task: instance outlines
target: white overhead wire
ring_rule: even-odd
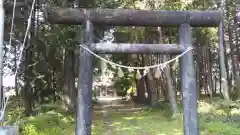
[[[14,21],[15,17],[16,1],[17,0],[14,0],[13,8],[12,17],[11,25],[10,34],[9,45],[11,46],[13,34]]]
[[[37,0],[33,0],[29,16],[27,23],[27,26],[24,37],[23,42],[21,45],[22,45],[22,48],[20,50],[20,55],[18,59],[17,65],[14,75],[13,79],[15,79],[16,76],[19,68],[19,66],[22,56],[24,48],[27,38],[28,34],[31,24],[32,13],[33,13],[35,2]],[[4,105],[1,111],[0,118],[0,122],[3,119],[5,112],[8,101],[10,96],[6,96],[6,98],[4,102]],[[16,5],[16,0],[14,0],[14,6],[17,6]],[[11,38],[12,33],[9,34],[11,34],[10,37]],[[14,14],[13,12],[14,17],[16,16],[14,15],[15,13]],[[14,13],[15,12],[15,8],[14,10]],[[13,27],[13,26],[14,25],[10,26]],[[12,7],[14,8],[16,7],[14,7]],[[14,19],[13,17],[12,19]],[[13,20],[12,21],[13,23]]]

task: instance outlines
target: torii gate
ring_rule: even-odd
[[[145,10],[123,9],[91,9],[69,8],[54,8],[46,5],[45,10],[45,18],[51,23],[59,24],[78,25],[83,24],[85,28],[84,30],[83,43],[91,50],[98,53],[152,53],[180,53],[186,50],[186,48],[192,46],[191,27],[211,27],[222,26],[222,22],[223,16],[221,10],[207,11],[157,11]],[[165,27],[180,27],[179,34],[180,45],[176,44],[147,44],[115,44],[93,43],[93,25],[129,26],[142,26]],[[84,49],[80,49],[79,63],[79,73],[78,86],[77,107],[76,135],[91,135],[92,113],[92,78],[93,74],[92,61],[92,55]],[[197,110],[196,87],[196,80],[194,70],[192,50],[190,51],[181,58],[181,86],[183,101],[184,135],[199,135]],[[220,44],[224,43],[223,42],[222,36],[220,36]],[[222,29],[220,29],[220,35],[222,35]]]

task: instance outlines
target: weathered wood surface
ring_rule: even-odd
[[[92,57],[94,56],[82,48],[80,48],[79,62],[78,87],[77,105],[77,110],[76,129],[76,135],[91,135],[92,115],[92,82],[93,76]],[[93,41],[93,26],[91,22],[90,21],[86,21],[83,35],[83,43],[90,48],[91,48]]]
[[[198,123],[197,104],[196,82],[196,79],[194,71],[193,54],[191,50],[189,52],[182,56],[180,60],[181,64],[181,87],[183,102],[183,109],[184,129],[184,135],[199,135]],[[180,45],[184,46],[185,47],[191,47],[192,45],[191,28],[189,24],[182,24],[179,31],[180,35]]]
[[[45,5],[44,15],[47,20],[51,23],[60,24],[78,25],[83,23],[86,18],[90,19],[90,21],[97,25],[127,26],[168,26],[172,27],[179,26],[184,23],[189,23],[193,27],[207,27],[216,26],[220,23],[222,19],[222,15],[220,10],[206,11],[158,11],[146,10],[124,9],[90,9],[86,10],[78,8],[64,8],[52,7]]]
[[[109,54],[124,53],[129,53],[134,54],[138,53],[145,54],[149,54],[170,53],[180,53],[184,51],[184,48],[179,45],[175,44],[138,44],[120,43],[113,43],[109,44],[105,43],[96,43],[95,45],[94,43],[92,50],[98,53],[102,53],[106,54],[111,53]]]

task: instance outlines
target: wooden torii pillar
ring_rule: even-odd
[[[233,17],[234,19],[234,24],[240,25],[240,4],[238,4],[236,5],[235,16]]]
[[[83,44],[96,53],[145,53],[180,53],[192,46],[191,27],[214,27],[219,25],[222,20],[222,14],[220,10],[210,11],[157,11],[145,10],[123,9],[90,9],[68,8],[59,8],[46,6],[45,11],[45,18],[51,23],[59,24],[78,25],[84,24]],[[179,35],[180,44],[152,44],[148,45],[144,44],[113,44],[93,43],[93,25],[100,25],[123,26],[142,26],[165,27],[180,27]],[[92,107],[92,71],[93,73],[92,64],[92,55],[84,49],[80,48],[80,53],[79,58],[80,60],[78,85],[77,110],[76,135],[91,135]],[[192,50],[190,51],[181,58],[181,85],[183,100],[183,106],[184,112],[183,116],[184,120],[184,135],[199,135],[197,109],[196,86],[196,80],[194,70]]]

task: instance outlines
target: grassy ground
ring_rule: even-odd
[[[109,129],[105,129],[105,131],[109,131],[111,135],[183,135],[183,125],[182,114],[178,117],[174,118],[171,117],[171,113],[170,109],[167,105],[163,105],[157,107],[153,109],[148,109],[141,112],[135,113],[111,113],[109,120]],[[227,122],[224,122],[225,118],[224,115],[224,111],[220,109],[218,110],[211,110],[211,107],[208,103],[201,102],[201,106],[199,106],[199,123],[200,131],[201,135],[240,135],[240,121],[236,121],[231,123]],[[93,135],[104,135],[104,126],[102,122],[105,119],[101,118],[95,121],[93,131]]]
[[[182,115],[174,119],[170,117],[171,112],[169,106],[165,104],[161,104],[155,108],[147,109],[140,112],[123,112],[109,111],[108,117],[103,117],[103,115],[98,113],[93,113],[93,118],[92,135],[104,135],[107,131],[111,135],[183,135]],[[58,105],[54,104],[55,105],[50,105],[42,106],[39,110],[39,115],[34,117],[29,118],[21,117],[22,108],[18,107],[11,107],[8,111],[8,119],[7,123],[15,123],[21,126],[21,133],[24,135],[74,135],[74,120],[73,116],[65,113]],[[225,121],[225,114],[223,110],[214,108],[213,106],[203,101],[199,103],[199,126],[201,135],[240,135],[240,119],[237,119],[240,114],[240,110],[236,110],[232,111],[235,116],[232,122]]]

